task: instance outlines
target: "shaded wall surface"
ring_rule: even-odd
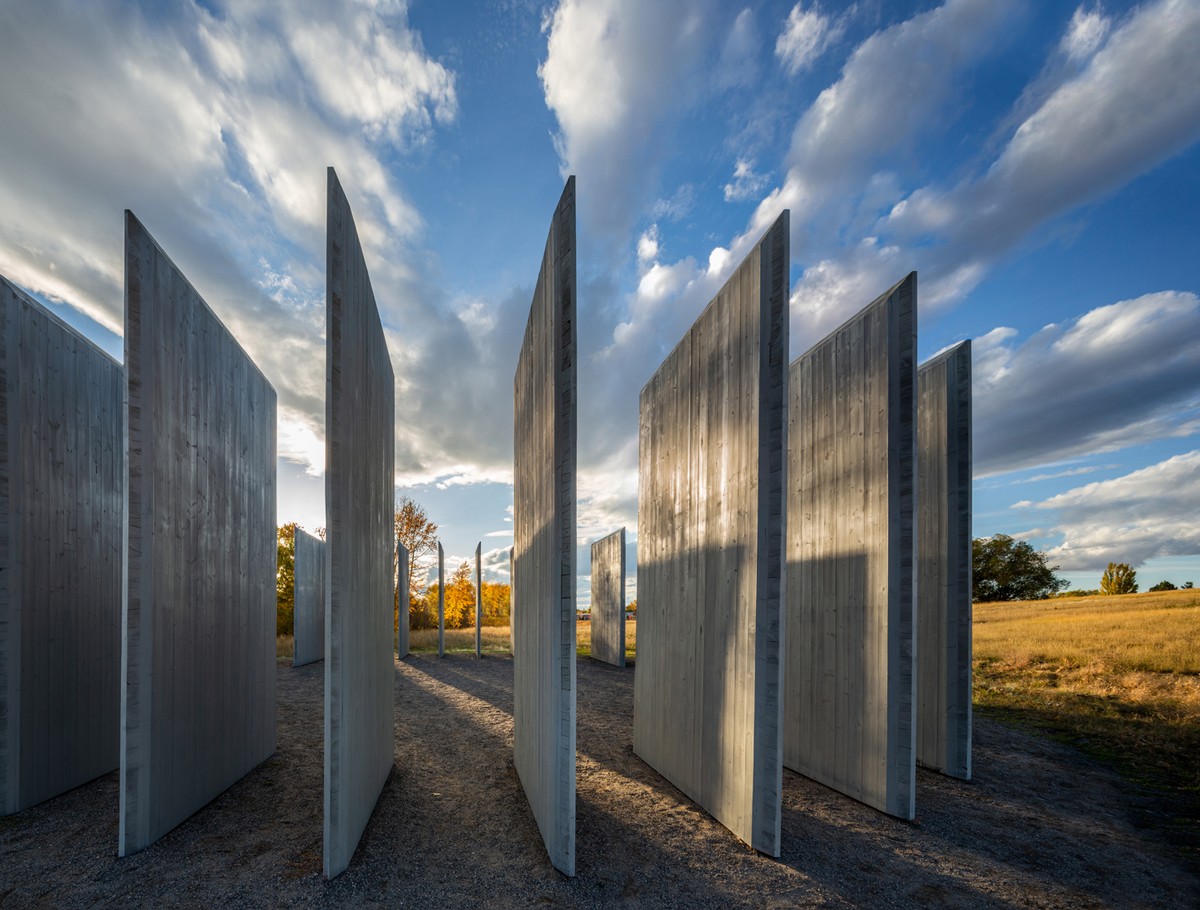
[[[625,527],[591,544],[591,604],[590,613],[591,657],[621,667],[625,667]]]
[[[782,213],[641,392],[640,413],[637,658],[635,680],[634,751],[744,841],[764,853],[778,856],[781,804],[780,665],[786,434],[788,323],[788,212]]]
[[[537,281],[514,380],[514,600],[522,606],[513,616],[514,674],[514,763],[554,866],[570,876],[575,870],[575,681],[576,373],[576,292],[575,189],[573,177],[568,180],[553,217]]]
[[[119,364],[9,282],[0,277],[0,814],[14,813],[115,769],[119,763],[121,576],[124,467],[122,424],[124,373]]]
[[[328,578],[326,625],[324,815],[324,874],[331,879],[348,866],[393,763],[394,665],[393,657],[394,583],[392,575],[394,536],[394,377],[385,337],[351,210],[333,169],[329,168],[327,192],[327,304],[326,487]]]
[[[145,848],[207,803],[275,751],[276,524],[276,394],[261,372],[132,213],[126,212],[125,357],[127,374],[128,504],[123,659],[120,855]]]
[[[410,634],[411,626],[410,603],[409,568],[409,553],[406,547],[397,538],[397,617],[396,648],[398,658],[402,658],[410,654]]]
[[[911,819],[914,809],[914,536],[916,277],[913,273],[791,364],[790,387],[785,762],[788,767],[888,813]]]
[[[475,648],[477,657],[482,657],[482,579],[481,556],[481,542],[477,547],[475,553],[475,575],[474,579],[475,589]]]
[[[920,366],[917,381],[917,533],[917,762],[963,780],[971,778],[972,688],[971,520],[972,516],[971,345],[968,340]]]
[[[325,659],[325,615],[327,558],[325,542],[297,528],[295,532],[294,563],[294,667]]]

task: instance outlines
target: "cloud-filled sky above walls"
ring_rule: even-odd
[[[260,365],[279,392],[280,520],[323,525],[324,393],[324,167],[335,165],[354,210],[397,372],[397,482],[441,523],[450,567],[483,543],[489,575],[505,580],[511,535],[512,374],[551,213],[567,174],[577,175],[579,231],[579,484],[580,602],[587,603],[588,543],[624,524],[629,530],[631,567],[636,546],[637,392],[782,207],[792,210],[791,336],[794,357],[913,268],[918,270],[921,359],[963,338],[975,339],[975,534],[1016,533],[1049,550],[1076,587],[1095,587],[1108,560],[1135,562],[1144,582],[1200,580],[1200,471],[1200,4],[1194,0],[1057,4],[995,0],[719,3],[714,0],[584,0],[445,3],[356,0],[154,2],[9,0],[0,7],[0,270],[120,357],[123,316],[122,210],[133,209]]]

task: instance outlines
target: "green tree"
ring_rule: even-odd
[[[1136,579],[1136,572],[1129,564],[1110,562],[1102,576],[1100,588],[1102,594],[1109,595],[1118,595],[1138,592],[1138,585]]]
[[[989,538],[974,539],[972,543],[973,601],[981,602],[1044,599],[1069,586],[1069,582],[1054,575],[1059,566],[1048,566],[1046,554],[1034,549],[1028,542],[1017,540],[1006,534],[997,534]]]
[[[294,630],[294,563],[296,523],[292,522],[279,527],[277,533],[277,636],[292,635]]]
[[[409,552],[409,565],[408,570],[410,623],[416,628],[426,628],[436,626],[436,596],[434,601],[433,626],[424,625],[428,620],[425,593],[419,579],[426,576],[421,567],[424,559],[436,553],[438,525],[430,520],[424,509],[407,495],[397,499],[394,517],[395,535]],[[399,593],[398,588],[395,597],[395,626],[398,631],[399,617]],[[393,576],[397,569],[394,561]]]
[[[1167,580],[1163,580],[1149,588],[1149,592],[1162,592],[1174,590],[1177,590],[1177,586]]]

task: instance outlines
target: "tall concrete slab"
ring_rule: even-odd
[[[331,879],[347,868],[393,764],[394,679],[393,642],[394,595],[392,572],[394,536],[394,376],[385,337],[351,210],[333,169],[329,167],[327,191],[327,303],[326,488],[328,576],[326,630],[324,812],[324,874]]]
[[[795,361],[790,368],[787,621],[785,725],[785,765],[887,813],[911,820],[915,803],[914,552],[916,277],[914,272]]]
[[[122,671],[119,851],[122,857],[148,846],[218,795],[275,751],[276,523],[276,394],[261,372],[132,213],[126,212],[125,263],[125,343],[128,464]]]
[[[397,640],[396,646],[397,657],[402,659],[410,653],[410,623],[409,552],[402,542],[397,537],[397,577],[396,584],[398,593]]]
[[[481,561],[481,543],[478,543],[475,553],[475,645],[477,659],[482,656],[482,639],[481,635],[482,621],[482,584]]]
[[[510,571],[509,575],[510,597],[510,650],[515,654],[514,614],[515,606],[515,572],[514,547],[510,547],[509,553]]]
[[[972,546],[971,541],[972,487],[971,346],[967,340],[921,365],[917,375],[917,642],[917,762],[962,780],[971,778],[972,714]]]
[[[326,573],[327,560],[325,542],[297,528],[295,535],[294,566],[294,654],[293,667],[325,659],[325,629]]]
[[[0,814],[10,814],[50,798],[119,766],[121,575],[124,472],[123,415],[124,377],[121,365],[0,276]]]
[[[437,546],[438,564],[438,656],[443,657],[445,653],[444,632],[445,598],[444,552],[440,541]]]
[[[522,607],[513,617],[514,667],[514,757],[517,770],[553,865],[568,876],[575,873],[576,668],[575,659],[576,406],[576,272],[575,183],[570,177],[554,212],[534,293],[514,381],[514,598]]]
[[[620,667],[625,667],[625,562],[626,536],[625,527],[591,544],[591,607],[590,612],[591,656],[595,659]]]
[[[780,215],[640,393],[640,421],[637,652],[634,716],[634,751],[744,841],[765,854],[779,856],[782,764],[781,734],[783,547],[785,503],[789,248],[789,219],[786,211]]]

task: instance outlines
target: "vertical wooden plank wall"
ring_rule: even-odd
[[[331,879],[347,868],[392,766],[394,750],[394,581],[392,575],[394,536],[394,376],[384,333],[351,210],[333,168],[327,170],[327,310],[326,487],[328,580],[326,619],[324,818],[324,874]]]
[[[626,540],[625,527],[591,544],[591,604],[590,615],[591,657],[621,667],[625,667],[625,554]]]
[[[925,363],[918,369],[917,442],[918,487],[917,620],[917,760],[923,765],[966,780],[971,778],[972,709],[971,499],[972,493],[971,402],[971,345],[967,340]]]
[[[124,856],[148,846],[211,800],[275,751],[276,524],[276,394],[261,372],[132,213],[126,211],[125,356],[127,380],[128,508],[122,662],[120,820],[120,854]]]
[[[913,273],[791,364],[788,530],[788,606],[786,655],[785,765],[890,814],[912,819],[915,805],[914,639],[914,548],[916,277]]]
[[[634,751],[754,849],[778,857],[781,805],[781,642],[786,453],[789,220],[785,210],[642,390],[640,408],[637,670],[635,677]]]
[[[295,534],[294,565],[294,654],[293,667],[325,659],[325,654],[326,548],[325,542],[297,528]]]
[[[121,538],[124,481],[123,422],[124,373],[121,365],[0,276],[0,814],[10,814],[50,798],[118,767],[119,761]]]
[[[514,761],[553,865],[568,876],[575,873],[575,687],[576,371],[576,282],[575,183],[571,176],[556,207],[534,293],[514,381],[514,599],[523,606],[513,618],[514,672]]]
[[[401,541],[397,538],[397,574],[398,608],[396,642],[397,657],[401,659],[410,654],[410,622],[409,552]]]

